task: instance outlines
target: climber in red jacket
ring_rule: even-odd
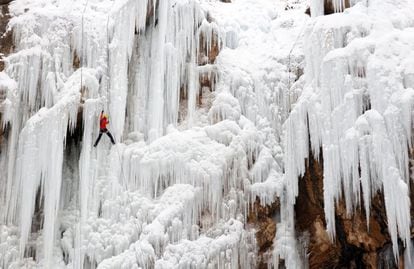
[[[108,116],[105,113],[104,115],[104,111],[102,109],[100,116],[100,130],[99,135],[94,145],[95,148],[98,144],[101,138],[103,133],[106,133],[109,137],[113,145],[114,144],[115,144],[114,138],[113,137],[110,132],[109,132],[107,128],[107,124],[109,124]]]

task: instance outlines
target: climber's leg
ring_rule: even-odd
[[[112,135],[108,130],[106,133],[110,139],[113,145],[114,143],[115,145],[115,143],[114,139]]]
[[[100,131],[97,139],[94,145],[95,148],[98,144],[101,138],[103,133]]]

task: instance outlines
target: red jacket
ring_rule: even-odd
[[[106,115],[102,115],[101,113],[100,120],[100,129],[106,129],[107,127],[107,123],[108,125],[109,121]]]

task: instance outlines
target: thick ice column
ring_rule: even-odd
[[[331,0],[334,8],[335,13],[336,12],[342,12],[345,8],[345,4],[346,0]]]
[[[79,192],[80,220],[76,227],[74,260],[75,268],[83,268],[84,252],[81,251],[81,246],[83,241],[82,230],[87,221],[89,210],[89,195],[93,187],[91,182],[94,182],[93,177],[95,176],[92,165],[93,165],[91,152],[92,152],[93,139],[94,129],[95,129],[98,116],[100,109],[100,102],[96,99],[90,99],[85,102],[83,109],[83,121],[84,130],[82,148],[79,164],[79,171],[80,175],[79,180]]]
[[[127,75],[128,63],[127,53],[124,46],[122,46],[122,42],[127,42],[121,37],[122,33],[118,33],[111,43],[110,50],[110,64],[109,68],[110,72],[109,107],[111,129],[116,141],[119,141],[123,133],[127,92],[128,90],[128,79]],[[122,28],[122,31],[128,32],[131,29]],[[121,31],[119,28],[117,32]],[[124,23],[120,25],[125,25]]]
[[[188,120],[188,127],[191,127],[193,124],[195,111],[196,111],[196,101],[199,89],[199,85],[197,77],[198,73],[196,69],[195,59],[195,50],[193,49],[191,60],[191,61],[188,65],[188,116],[187,114]]]
[[[178,121],[178,115],[180,92],[181,83],[185,83],[181,79],[180,74],[180,68],[178,63],[183,59],[180,59],[180,55],[177,54],[177,50],[170,42],[166,47],[166,66],[165,70],[167,79],[166,78],[165,93],[165,97],[167,101],[164,107],[164,115],[165,119],[164,126],[171,124],[175,125]]]
[[[130,91],[128,95],[136,100],[128,100],[128,110],[127,127],[128,131],[140,131],[152,141],[164,134],[165,128],[169,125],[177,125],[181,91],[186,91],[186,106],[189,120],[193,117],[196,109],[196,98],[198,91],[198,74],[196,66],[198,45],[196,37],[198,33],[196,29],[203,17],[194,2],[167,1],[159,3],[157,10],[157,21],[148,28],[145,33],[139,33],[135,40],[135,47],[129,67]]]
[[[273,255],[271,262],[275,268],[279,268],[279,263],[280,259],[284,259],[286,268],[306,268],[303,263],[301,257],[299,256],[297,242],[295,233],[294,214],[294,205],[288,201],[286,196],[282,196],[281,203],[281,216],[280,223],[277,224],[277,229],[275,237],[273,242],[274,246]]]
[[[125,112],[127,107],[128,81],[128,64],[132,57],[135,39],[135,31],[141,31],[145,30],[146,14],[149,0],[135,1],[130,0],[125,2],[114,3],[112,15],[114,21],[108,25],[114,28],[109,30],[109,37],[110,41],[109,48],[109,57],[108,61],[109,67],[109,100],[110,123],[111,129],[116,141],[120,141],[123,134],[125,121]]]
[[[62,88],[59,96],[59,100],[51,109],[43,108],[28,120],[19,137],[19,142],[16,166],[15,184],[13,186],[10,204],[16,206],[20,211],[19,223],[21,236],[20,237],[20,253],[22,258],[31,230],[31,224],[34,211],[36,196],[40,195],[40,199],[44,198],[43,209],[44,207],[44,217],[43,228],[45,232],[43,236],[43,253],[44,263],[46,268],[51,268],[52,264],[53,251],[55,240],[57,219],[60,200],[62,176],[63,150],[66,134],[68,129],[72,130],[76,123],[76,117],[80,98],[79,85],[79,73],[69,79]]]
[[[59,207],[61,189],[63,154],[63,146],[68,126],[75,118],[71,117],[73,111],[77,111],[77,102],[79,99],[79,92],[69,96],[50,109],[42,108],[37,114],[28,121],[20,136],[19,148],[17,160],[16,177],[18,184],[18,188],[22,194],[18,199],[18,203],[20,208],[20,230],[21,234],[20,245],[21,256],[23,256],[31,228],[32,219],[37,191],[41,187],[41,195],[44,195],[44,231],[43,242],[45,265],[46,268],[50,268],[53,254],[53,249],[55,240],[57,215]]]
[[[11,224],[16,222],[17,204],[15,202],[16,200],[11,198],[17,193],[13,192],[15,183],[14,176],[15,176],[14,172],[17,152],[19,132],[21,123],[22,113],[20,113],[20,100],[17,88],[17,84],[10,79],[5,73],[4,76],[2,74],[2,83],[1,87],[7,88],[7,97],[3,104],[3,117],[2,122],[3,126],[0,126],[0,128],[5,128],[6,124],[9,124],[10,128],[9,139],[7,147],[7,153],[1,155],[1,161],[4,168],[2,178],[0,181],[3,187],[0,198],[3,203],[4,200],[4,206],[0,214],[0,219],[1,223]]]
[[[99,112],[100,106],[100,102],[95,99],[90,99],[85,102],[83,109],[83,119],[84,131],[82,143],[82,149],[80,157],[79,167],[80,177],[80,188],[79,192],[80,196],[81,217],[81,221],[86,221],[88,214],[88,210],[89,200],[88,198],[90,187],[91,189],[90,182],[93,182],[92,178],[94,174],[92,172],[92,156],[91,154],[92,150],[92,146],[94,142],[93,132],[96,128],[96,124]]]
[[[133,54],[130,65],[130,70],[129,79],[131,84],[128,99],[128,120],[129,126],[127,126],[129,132],[140,132],[146,135],[147,133],[148,105],[148,98],[150,90],[149,87],[150,75],[150,71],[148,67],[150,50],[151,50],[151,43],[148,36],[142,35],[136,38],[136,47]]]
[[[315,17],[320,16],[324,14],[324,0],[311,0],[310,9],[312,17]]]
[[[153,36],[153,46],[151,52],[151,76],[149,102],[150,117],[149,122],[149,128],[148,136],[151,142],[163,134],[164,114],[163,116],[164,101],[165,103],[164,96],[165,78],[165,66],[165,43],[166,39],[168,6],[170,6],[170,1],[160,1],[159,6],[158,25]]]
[[[63,146],[68,124],[68,114],[63,111],[57,110],[52,115],[48,128],[43,129],[42,135],[39,139],[41,144],[45,143],[49,146],[42,153],[45,163],[50,165],[43,172],[45,176],[44,185],[44,193],[45,197],[44,202],[44,212],[43,239],[45,260],[46,268],[51,268],[52,264],[51,263],[53,256],[53,251],[57,229],[56,225],[58,214],[61,190],[62,176],[63,152]],[[46,138],[49,140],[44,140]]]
[[[20,206],[20,215],[19,219],[20,227],[20,255],[22,259],[25,249],[26,243],[27,243],[31,227],[32,220],[32,216],[34,212],[34,206],[37,190],[41,181],[41,159],[36,157],[40,156],[37,145],[37,135],[35,134],[36,130],[33,123],[29,122],[29,125],[24,128],[20,136],[20,141],[19,145],[16,172],[16,179],[17,183],[16,190],[22,190],[21,196],[21,200],[14,198],[16,206]]]

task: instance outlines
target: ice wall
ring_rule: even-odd
[[[200,49],[198,40],[200,35],[204,35],[212,27],[198,28],[201,23],[208,24],[196,1],[159,1],[159,13],[157,17],[157,25],[153,30],[142,33],[131,45],[134,47],[129,65],[129,78],[131,91],[129,93],[127,122],[126,131],[131,132],[140,132],[151,141],[165,134],[167,125],[177,125],[180,96],[184,91],[188,96],[188,115],[191,119],[195,109],[195,102],[198,89],[197,53]],[[204,41],[210,45],[211,40]],[[126,77],[123,81],[129,81]]]
[[[134,266],[168,268],[172,264],[198,264],[200,258],[183,256],[177,261],[161,254],[175,252],[177,243],[198,253],[198,243],[184,240],[200,240],[210,250],[201,255],[205,260],[200,266],[253,267],[255,263],[254,236],[243,227],[248,198],[242,190],[249,185],[247,168],[257,149],[253,127],[246,122],[234,125],[227,123],[214,127],[181,133],[177,131],[180,96],[186,96],[186,124],[180,128],[189,128],[195,124],[196,106],[199,89],[198,53],[203,50],[208,55],[213,43],[213,31],[217,26],[208,22],[197,1],[89,1],[72,3],[49,1],[34,2],[18,0],[9,5],[13,16],[8,27],[13,30],[16,49],[6,60],[6,72],[15,82],[8,83],[4,112],[3,126],[8,126],[8,140],[4,147],[8,154],[1,157],[1,165],[6,168],[2,174],[2,181],[7,187],[1,193],[1,220],[2,230],[0,263],[5,267],[76,268],[119,268],[121,261],[128,269]],[[96,119],[103,108],[110,113],[110,129],[117,141],[127,139],[127,144],[120,144],[109,150],[104,139],[96,150],[91,147],[98,132]],[[82,132],[74,146],[66,141],[75,132]],[[138,260],[123,258],[136,256],[137,252],[145,255]],[[220,130],[228,134],[225,138],[218,136]],[[202,233],[200,226],[201,219],[205,219]],[[81,154],[76,161],[76,151]]]
[[[410,248],[410,212],[408,159],[412,148],[412,123],[413,85],[405,81],[413,62],[408,57],[413,49],[413,21],[409,14],[414,9],[408,1],[401,1],[397,4],[390,1],[361,1],[344,13],[315,18],[307,28],[305,39],[307,45],[306,56],[306,85],[299,99],[285,124],[285,158],[288,201],[293,204],[298,193],[297,179],[305,173],[305,160],[312,153],[317,159],[322,152],[324,172],[324,203],[328,235],[335,238],[335,204],[341,200],[345,201],[347,213],[351,214],[356,208],[364,206],[368,224],[371,199],[379,190],[383,193],[389,231],[393,245],[394,256],[398,260],[398,237],[402,240],[404,247]]]
[[[253,203],[258,198],[261,205],[270,205],[276,201],[280,202],[280,210],[272,220],[277,223],[276,233],[272,248],[267,249],[259,258],[271,268],[279,266],[279,261],[284,260],[287,268],[304,268],[303,258],[299,254],[299,245],[296,240],[292,203],[287,201],[287,193],[295,186],[293,181],[288,187],[283,172],[285,168],[283,162],[283,149],[281,145],[283,138],[283,124],[288,117],[291,109],[302,90],[305,79],[300,75],[304,66],[303,47],[307,45],[303,40],[303,33],[308,20],[300,3],[291,0],[292,10],[286,11],[285,1],[235,1],[231,4],[223,4],[213,9],[212,14],[223,35],[226,46],[221,52],[217,60],[219,79],[216,85],[215,98],[209,111],[209,116],[212,123],[225,119],[237,122],[249,122],[253,127],[252,134],[257,133],[259,149],[251,155],[252,164],[249,170],[249,179],[251,184],[247,189]]]
[[[268,253],[275,267],[283,259],[287,268],[301,268],[306,265],[299,253],[300,243],[296,239],[293,207],[298,193],[298,179],[305,171],[305,158],[323,155],[325,212],[329,236],[335,238],[335,204],[343,198],[349,215],[358,207],[364,206],[368,220],[371,198],[379,190],[384,193],[388,224],[396,257],[398,252],[398,238],[408,244],[410,221],[408,153],[412,146],[413,62],[412,8],[408,1],[400,1],[399,6],[392,1],[353,1],[354,6],[343,13],[307,19],[301,10],[286,11],[283,2],[240,0],[230,4],[217,1],[175,0],[157,1],[41,1],[15,0],[10,6],[13,16],[10,26],[14,34],[16,52],[8,57],[5,72],[0,74],[0,88],[8,94],[2,104],[3,126],[7,126],[7,140],[2,146],[0,183],[6,187],[0,191],[0,265],[4,267],[77,268],[256,268],[258,260],[254,231],[246,222],[249,206],[258,197],[262,206],[280,200],[280,213],[274,218],[278,223],[273,249]],[[104,136],[98,148],[91,146],[98,133],[97,116],[103,108],[110,114],[110,129],[119,144],[111,147]],[[312,14],[323,14],[323,1],[312,1]],[[336,11],[343,11],[345,1],[332,1]],[[76,143],[66,141],[77,132]],[[304,49],[306,64],[303,77]]]

